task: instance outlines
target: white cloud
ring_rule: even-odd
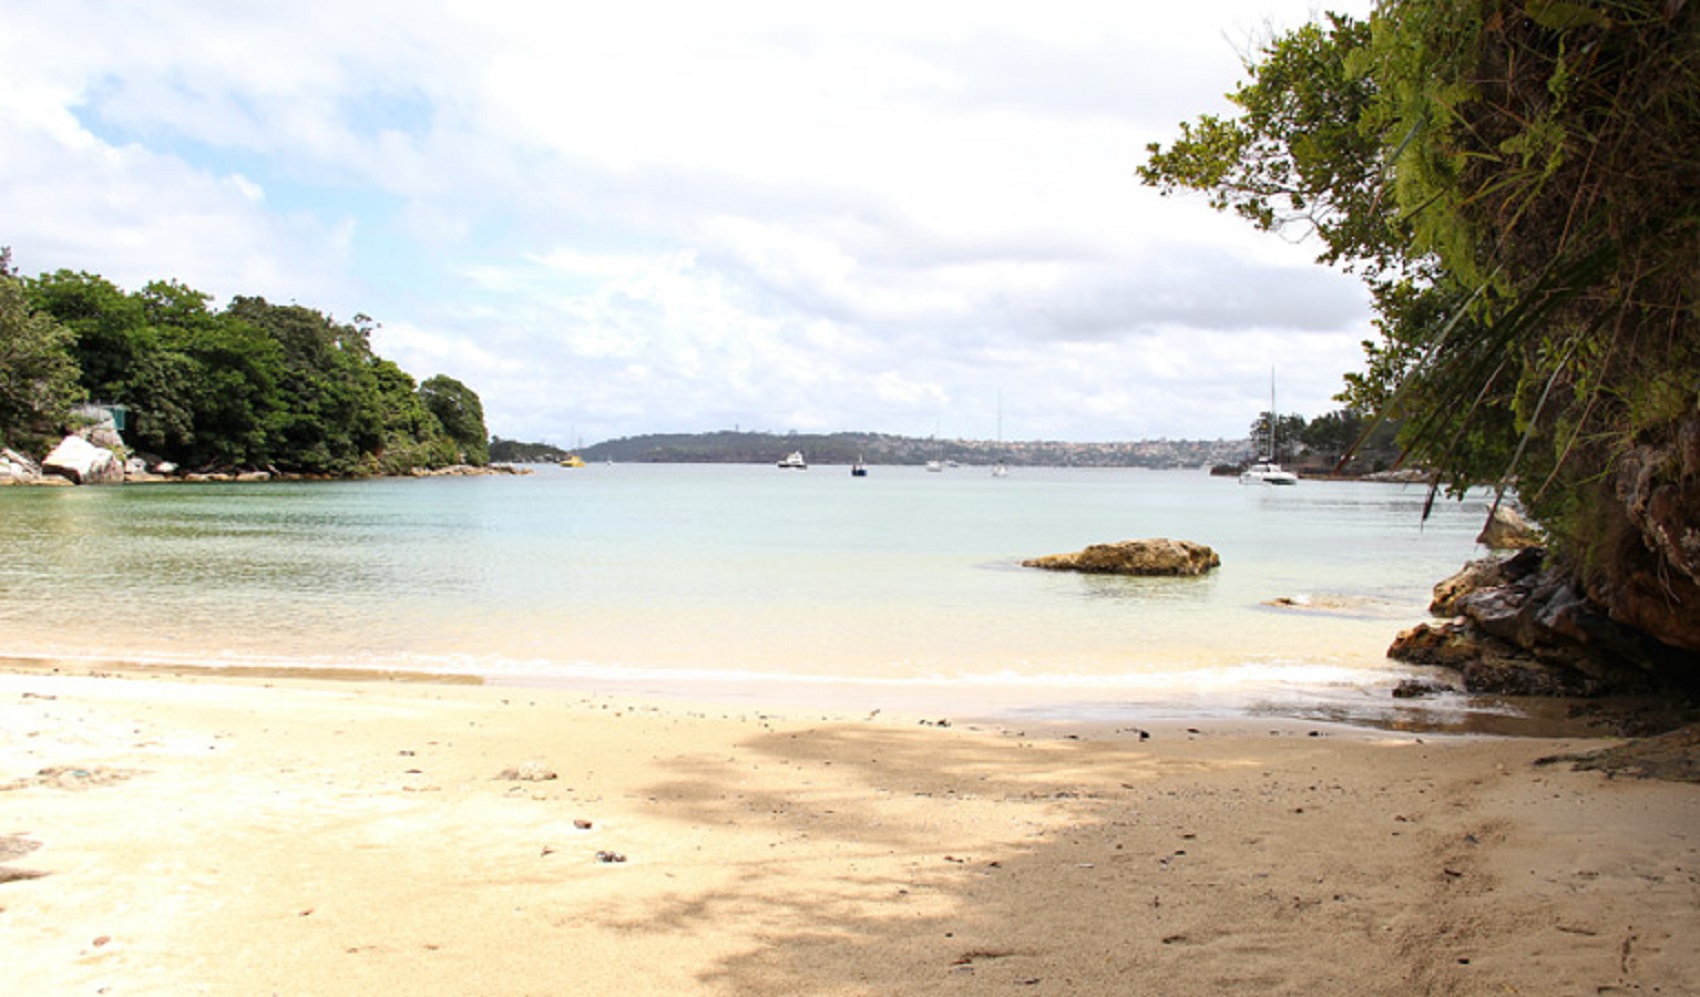
[[[418,376],[449,372],[481,392],[493,431],[512,437],[594,436],[729,426],[989,434],[994,393],[1005,390],[1008,434],[1083,439],[1235,435],[1258,413],[1271,362],[1280,362],[1285,409],[1320,413],[1360,354],[1365,302],[1350,280],[1307,266],[1313,250],[1254,233],[1188,199],[1162,200],[1132,177],[1147,141],[1167,138],[1175,121],[1218,107],[1239,76],[1237,52],[1269,16],[1291,26],[1310,12],[1292,0],[1209,0],[1148,10],[1091,3],[569,4],[491,0],[422,3],[310,0],[284,8],[169,0],[140,7],[103,0],[65,0],[53,5],[11,5],[0,25],[0,216],[20,267],[92,269],[126,286],[170,276],[222,297],[247,292],[384,321],[376,345]]]

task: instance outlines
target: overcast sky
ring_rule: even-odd
[[[1311,18],[1309,2],[1262,0],[797,3],[474,0],[150,0],[0,0],[0,238],[23,273],[86,269],[133,291],[152,279],[175,279],[225,302],[241,293],[379,321],[374,347],[419,379],[446,372],[479,392],[493,434],[569,445],[643,433],[723,429],[881,432],[986,439],[1015,439],[1238,438],[1265,407],[1274,367],[1281,411],[1314,416],[1333,409],[1343,373],[1361,368],[1368,302],[1356,281],[1311,263],[1318,247],[1257,233],[1192,196],[1163,199],[1133,177],[1148,141],[1170,141],[1178,121],[1222,108],[1257,40]],[[1365,15],[1366,0],[1333,8]]]

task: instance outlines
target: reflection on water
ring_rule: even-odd
[[[1215,576],[1207,575],[1192,577],[1129,577],[1090,574],[1075,576],[1082,596],[1089,599],[1128,600],[1148,606],[1168,603],[1191,602],[1201,603],[1210,600],[1215,590]]]

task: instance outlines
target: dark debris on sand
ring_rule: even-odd
[[[1694,724],[1663,734],[1633,740],[1623,744],[1593,752],[1549,756],[1539,760],[1538,764],[1573,763],[1576,770],[1604,772],[1608,775],[1694,783],[1700,783],[1700,724]]]

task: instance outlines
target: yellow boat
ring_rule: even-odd
[[[558,461],[559,465],[563,467],[574,468],[582,467],[586,466],[585,461],[579,456],[575,454],[570,454]]]

